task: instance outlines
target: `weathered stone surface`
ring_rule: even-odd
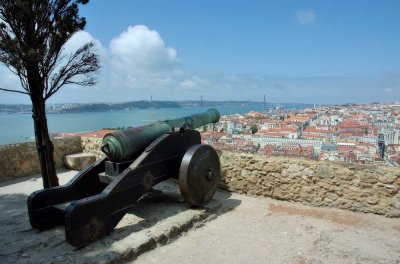
[[[302,170],[303,168],[304,167],[297,165],[299,164],[290,164],[287,170],[287,172],[291,173],[296,172],[298,172]]]
[[[314,175],[314,171],[310,168],[305,168],[304,171],[305,174],[310,177]]]
[[[332,185],[327,182],[323,181],[319,181],[318,184],[320,186],[325,189],[329,190],[331,186]]]
[[[82,144],[83,152],[92,154],[97,158],[95,159],[99,159],[105,155],[101,150],[102,139],[101,138],[87,137],[82,137],[81,140],[82,140]]]
[[[390,184],[394,182],[396,179],[400,179],[400,176],[399,175],[391,174],[382,174],[380,175],[379,176],[379,181],[386,184]]]
[[[335,175],[333,169],[325,164],[322,164],[317,167],[317,173],[320,178],[333,178]]]
[[[204,208],[192,208],[176,198],[181,197],[178,184],[168,181],[161,182],[156,188],[163,191],[158,197],[147,197],[143,198],[129,210],[109,236],[78,250],[67,243],[65,239],[64,225],[40,232],[31,228],[26,204],[26,199],[30,193],[43,187],[41,180],[36,176],[33,181],[29,179],[0,185],[0,208],[9,213],[0,215],[0,264],[15,263],[86,263],[122,263],[158,246],[166,244],[180,236],[184,232],[201,224],[221,206],[221,201],[229,199],[230,194],[218,192],[213,200]],[[60,184],[64,184],[74,176],[76,172],[71,171],[59,174]]]
[[[40,166],[35,143],[33,142],[24,143],[5,145],[0,145],[0,181],[3,181],[34,174],[40,172]],[[56,169],[62,168],[64,165],[64,156],[66,155],[83,152],[82,151],[81,137],[71,137],[69,138],[56,139],[52,141],[54,145],[54,158]]]
[[[369,197],[366,199],[367,203],[372,204],[373,204],[373,205],[378,203],[379,201],[380,200],[376,197],[374,196],[370,196],[372,197]]]
[[[77,170],[81,170],[90,164],[94,163],[96,161],[96,157],[94,155],[86,153],[77,153],[79,154],[74,154],[65,156],[65,166],[70,169]]]
[[[347,168],[339,168],[336,170],[336,174],[338,178],[342,180],[351,181],[353,178],[354,180],[354,170]]]
[[[397,217],[400,206],[400,195],[400,183],[398,170],[388,167],[380,167],[368,165],[359,165],[335,162],[329,163],[321,161],[251,155],[247,154],[243,155],[231,152],[222,152],[221,163],[223,173],[221,187],[231,191],[252,195],[273,197],[277,199],[295,201],[316,206],[328,206],[362,212],[381,214],[391,217]],[[255,169],[254,164],[264,164]]]
[[[361,212],[381,214],[391,217],[397,217],[400,207],[395,205],[396,201],[400,201],[400,174],[398,169],[369,165],[363,165],[335,162],[330,162],[246,154],[222,151],[220,155],[222,176],[220,187],[230,191],[247,194],[270,197],[299,202],[316,206],[329,206]],[[100,152],[100,145],[99,140],[93,147],[88,140],[82,139],[86,142],[85,149],[94,154]]]
[[[395,179],[395,183],[399,188],[400,186],[400,177],[398,174],[396,181]]]

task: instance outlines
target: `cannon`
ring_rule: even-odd
[[[77,248],[85,246],[109,234],[132,206],[144,195],[152,190],[155,185],[162,181],[173,178],[178,180],[181,193],[185,201],[192,206],[202,206],[208,203],[215,193],[220,180],[220,165],[219,158],[215,150],[210,145],[202,145],[200,133],[194,129],[210,123],[218,122],[220,115],[216,109],[212,108],[205,112],[172,120],[157,122],[144,126],[111,133],[104,136],[101,148],[105,156],[77,173],[67,184],[33,192],[27,199],[30,224],[34,229],[45,230],[64,224],[66,241]]]

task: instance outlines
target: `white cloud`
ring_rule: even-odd
[[[179,90],[182,91],[189,91],[194,90],[197,86],[196,82],[192,80],[187,79],[185,80],[181,82],[180,82],[179,86]]]
[[[116,37],[112,39],[108,47],[108,56],[102,71],[104,73],[99,79],[99,85],[104,86],[106,90],[112,89],[113,93],[110,97],[120,101],[121,93],[124,96],[123,101],[146,99],[151,95],[162,95],[163,98],[168,97],[173,98],[173,94],[187,75],[183,71],[180,66],[180,61],[175,48],[167,47],[159,33],[143,25],[137,25],[135,26],[130,26],[124,31]]]
[[[59,66],[60,67],[66,63],[68,57],[76,52],[80,48],[85,44],[89,42],[94,42],[95,46],[93,51],[98,54],[101,67],[99,72],[100,73],[96,75],[97,79],[98,85],[94,86],[81,86],[72,84],[61,88],[61,90],[55,94],[50,98],[52,103],[55,98],[53,97],[62,98],[69,97],[77,94],[78,99],[72,99],[75,100],[82,100],[81,97],[92,97],[86,94],[93,93],[94,90],[101,91],[102,83],[109,78],[102,79],[104,78],[103,70],[107,67],[108,55],[108,51],[102,44],[99,40],[94,37],[89,33],[85,31],[78,31],[66,42],[61,53],[65,57],[60,61]],[[76,79],[84,77],[82,76],[78,77],[75,77]],[[69,90],[72,89],[73,91]]]
[[[109,48],[112,55],[112,64],[117,70],[126,74],[143,75],[156,75],[162,73],[174,73],[177,69],[179,62],[176,49],[170,47],[166,47],[163,40],[157,31],[151,30],[147,27],[143,25],[138,25],[136,26],[129,26],[127,30],[123,32],[117,37],[112,39]]]
[[[103,60],[107,58],[107,52],[106,48],[102,45],[100,41],[95,38],[89,33],[85,31],[79,31],[73,35],[64,46],[63,53],[64,54],[71,54],[88,42],[93,42],[95,43],[96,51],[99,55],[100,56],[100,60]]]
[[[88,41],[92,41],[96,43],[103,67],[98,76],[98,84],[94,87],[82,87],[72,90],[67,87],[63,88],[52,97],[50,103],[69,102],[104,102],[142,100],[148,100],[152,95],[154,100],[198,100],[202,94],[204,100],[250,100],[263,101],[263,95],[267,95],[267,102],[300,102],[337,103],[353,101],[359,102],[380,100],[385,101],[393,100],[393,93],[397,93],[400,80],[400,73],[352,78],[336,77],[289,77],[232,73],[228,74],[201,75],[185,71],[180,62],[176,49],[167,46],[158,32],[145,26],[130,26],[105,46],[87,32],[78,32],[66,45],[65,52],[72,52]],[[4,67],[0,67],[0,87],[9,88],[19,87],[19,80]],[[24,98],[29,102],[28,96],[12,93],[0,92],[0,103],[21,103]],[[305,24],[315,22],[315,16],[313,10],[311,18],[304,18],[300,23]],[[381,87],[390,87],[383,90]]]
[[[299,23],[303,26],[305,26],[313,23],[316,21],[316,17],[313,9],[303,9],[302,10],[298,10],[296,13],[296,17],[298,22]]]

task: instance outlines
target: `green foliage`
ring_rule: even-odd
[[[93,51],[94,43],[90,42],[85,44],[72,54],[62,54],[63,45],[77,32],[84,29],[86,24],[85,18],[78,16],[79,4],[87,4],[89,0],[0,0],[0,62],[4,63],[10,70],[18,76],[21,82],[22,89],[0,88],[3,90],[31,95],[40,95],[45,101],[65,84],[88,85],[96,84],[93,74],[100,68],[98,57]]]
[[[252,135],[253,134],[254,134],[258,132],[258,127],[255,125],[251,126]]]
[[[95,84],[94,74],[100,67],[98,56],[93,52],[94,46],[93,42],[86,43],[72,54],[62,54],[64,44],[77,32],[84,29],[86,22],[85,18],[78,17],[79,5],[87,4],[89,0],[0,0],[0,61],[19,77],[21,88],[9,87],[0,89],[0,90],[25,94],[30,96],[32,103],[32,116],[34,121],[36,142],[44,188],[58,185],[58,180],[55,169],[53,156],[54,148],[49,136],[45,108],[45,103],[47,99],[59,90],[62,86],[70,84],[90,86]]]

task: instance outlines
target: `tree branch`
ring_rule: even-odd
[[[65,65],[60,68],[58,72],[52,76],[51,84],[49,84],[46,90],[45,101],[52,95],[56,92],[64,85],[68,84],[72,84],[84,86],[91,86],[95,84],[95,78],[91,75],[98,71],[100,67],[98,57],[92,50],[95,44],[93,42],[89,42],[84,45],[80,48],[73,54],[69,58]],[[84,79],[77,80],[73,77],[81,77]]]
[[[5,91],[18,93],[25,94],[29,95],[29,93],[27,92],[15,90],[10,89],[0,88],[0,90]]]

